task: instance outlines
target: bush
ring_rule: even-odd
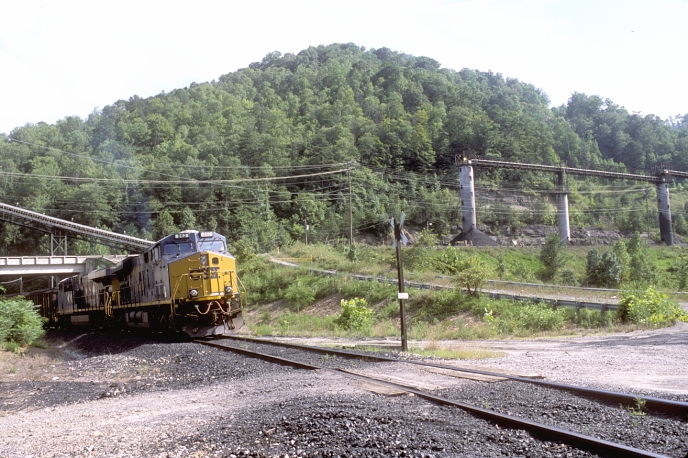
[[[617,313],[621,321],[654,326],[666,326],[675,324],[678,321],[688,322],[688,313],[682,310],[677,303],[669,299],[667,295],[658,292],[653,288],[649,288],[645,291],[640,291],[624,292],[618,306]]]
[[[458,286],[466,289],[471,296],[478,298],[482,288],[493,274],[493,272],[478,256],[473,256],[466,258],[459,268],[459,270],[455,277],[455,281]]]
[[[604,252],[601,257],[596,249],[591,249],[588,254],[587,258],[586,271],[587,281],[591,284],[598,286],[609,287],[617,286],[621,282],[622,264],[617,255],[610,251]]]
[[[563,328],[566,315],[566,311],[560,308],[554,309],[549,305],[506,301],[500,301],[498,302],[492,302],[489,306],[484,308],[483,319],[494,326],[495,329],[501,334],[527,335],[530,333],[535,332],[559,330]]]
[[[573,271],[569,270],[564,270],[561,274],[561,278],[562,282],[564,285],[573,286],[577,286],[578,284],[575,273]]]
[[[358,330],[372,325],[373,319],[373,310],[368,307],[368,303],[364,299],[358,298],[354,298],[350,300],[341,300],[342,311],[335,320],[335,324],[349,330]]]
[[[466,257],[460,249],[455,247],[448,247],[440,253],[437,265],[438,264],[439,271],[446,274],[455,274],[459,270]]]
[[[470,299],[458,289],[451,290],[416,290],[411,298],[407,302],[407,311],[413,315],[415,321],[422,321],[432,323],[443,321],[448,317],[459,312],[463,303]],[[399,305],[396,301],[396,317],[399,317]]]
[[[539,257],[545,268],[542,272],[542,278],[545,280],[551,280],[562,266],[564,262],[564,257],[562,251],[562,243],[558,233],[551,233],[546,238],[545,244],[540,253]]]
[[[289,304],[296,307],[297,312],[300,311],[300,308],[305,307],[311,304],[315,301],[315,294],[312,288],[299,282],[297,282],[289,286],[288,286],[283,296],[285,301]]]
[[[43,325],[43,318],[38,314],[37,307],[31,301],[16,300],[4,300],[0,301],[0,342],[23,346],[29,345],[44,334]]]

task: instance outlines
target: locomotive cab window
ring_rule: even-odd
[[[193,251],[193,244],[189,242],[185,242],[181,243],[170,243],[163,246],[163,255],[171,255],[185,253]]]
[[[223,241],[219,240],[210,240],[206,241],[199,241],[199,251],[207,251],[222,252],[226,251],[225,245]]]

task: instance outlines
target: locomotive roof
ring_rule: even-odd
[[[225,237],[218,233],[212,231],[200,232],[196,230],[184,230],[161,239],[154,245],[145,251],[150,251],[157,246],[159,246],[171,242],[179,242],[188,241],[197,242],[204,239],[212,240],[213,239],[219,239],[226,242]]]

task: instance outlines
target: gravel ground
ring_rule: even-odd
[[[372,393],[341,375],[292,369],[189,342],[162,341],[136,334],[80,333],[51,333],[52,358],[37,359],[34,365],[28,356],[17,362],[17,371],[5,369],[0,375],[0,457],[121,456],[200,457],[223,456],[437,456],[482,456],[583,457],[591,454],[532,437],[525,432],[503,428],[452,408],[437,406],[409,395],[388,396]],[[427,372],[404,365],[374,364],[348,360],[335,361],[316,358],[357,371],[411,379],[445,396],[471,400],[480,405],[489,404],[492,409],[533,417],[542,423],[566,410],[566,427],[578,427],[579,431],[678,457],[688,454],[687,421],[650,416],[637,417],[615,406],[604,406],[555,391],[533,397],[532,387],[522,387],[512,382],[480,383]],[[599,345],[587,349],[588,358],[596,350],[612,359],[618,348]],[[685,364],[685,343],[670,351],[684,351],[680,363],[672,352],[673,365]],[[497,362],[528,360],[535,356],[509,357]],[[666,333],[681,336],[688,329],[674,328]],[[521,368],[530,372],[538,366],[529,362]],[[595,384],[595,371],[588,373],[587,383]],[[581,370],[573,370],[577,377],[586,378]]]
[[[589,399],[567,392],[511,381],[506,381],[495,384],[458,379],[432,373],[421,367],[400,363],[362,363],[351,359],[324,357],[306,351],[263,344],[223,341],[223,345],[234,346],[330,368],[341,367],[404,384],[408,380],[420,389],[432,391],[441,396],[527,419],[634,447],[672,456],[685,456],[688,452],[688,424],[683,419],[657,415],[647,415],[640,407],[623,408],[616,404],[601,404],[598,400]],[[688,402],[688,396],[668,395],[664,397]]]
[[[408,345],[423,347],[431,346],[450,349],[469,350],[488,350],[503,353],[504,357],[460,362],[467,366],[487,366],[506,369],[524,373],[535,373],[543,375],[547,380],[578,385],[632,393],[653,395],[673,399],[679,396],[688,401],[688,323],[679,323],[672,327],[647,331],[636,331],[618,334],[592,335],[576,337],[531,339],[525,340],[415,342]],[[280,339],[279,340],[323,346],[334,345],[352,346],[361,342],[343,339]],[[391,340],[367,340],[364,345],[372,346],[376,345],[387,346],[399,343]],[[389,356],[398,356],[395,352]]]

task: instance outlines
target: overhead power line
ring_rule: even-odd
[[[93,178],[79,177],[68,177],[48,175],[30,174],[23,174],[11,172],[3,172],[8,176],[28,176],[43,179],[50,179],[87,182],[104,182],[150,184],[212,184],[237,183],[267,181],[275,181],[299,178],[321,176],[329,175],[346,172],[353,168],[345,168],[331,171],[297,175],[269,177],[249,178],[234,179],[204,180],[191,179],[185,180],[156,180],[134,179]]]

